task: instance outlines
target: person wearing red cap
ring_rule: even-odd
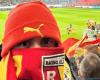
[[[1,53],[2,59],[0,63],[0,80],[64,80],[64,61],[65,57],[64,55],[64,51],[62,47],[61,41],[61,37],[59,29],[55,19],[54,18],[51,12],[48,8],[44,3],[37,1],[39,2],[31,2],[23,3],[18,5],[9,13],[5,26],[5,30],[4,37],[2,43],[2,51]],[[72,80],[72,76],[71,74],[69,65],[67,65],[70,73],[70,75],[69,79]],[[67,74],[66,76],[68,76]]]

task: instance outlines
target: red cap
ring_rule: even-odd
[[[3,57],[7,54],[9,50],[15,46],[17,44],[24,41],[34,37],[48,37],[54,39],[60,43],[61,43],[60,40],[61,42],[60,38],[61,39],[60,33],[56,22],[51,12],[46,5],[41,2],[27,2],[29,3],[24,3],[19,5],[11,11],[6,22],[5,28],[5,32],[3,42],[3,46],[1,56]]]

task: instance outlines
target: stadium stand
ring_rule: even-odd
[[[93,5],[100,6],[100,0],[40,0],[48,4],[53,4],[51,5],[60,4],[68,4],[73,5],[71,4],[76,5]],[[24,2],[33,1],[38,1],[36,0],[0,0],[0,5],[12,5]]]
[[[73,7],[86,8],[100,8],[100,0],[40,0],[48,4],[48,7]],[[37,0],[0,0],[0,10],[9,10],[13,8],[16,4],[24,2],[33,1],[39,1]],[[10,7],[9,8],[9,6],[10,6]]]
[[[0,0],[0,10],[9,10],[13,8],[16,4],[24,2],[33,1],[39,1],[37,0]],[[67,3],[69,3],[69,0],[40,0],[48,4],[48,7],[66,7]]]

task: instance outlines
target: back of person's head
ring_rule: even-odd
[[[87,52],[85,53],[96,53],[97,55],[98,51],[98,45],[91,44],[93,45],[89,45],[85,47],[85,49]]]
[[[100,64],[99,66],[100,62],[100,57],[98,55],[91,53],[90,53],[86,55],[80,64],[80,70],[79,68],[80,74],[80,76],[85,80],[89,79],[90,78],[99,78],[100,80]]]
[[[9,50],[18,44],[24,41],[28,40],[32,38],[38,37],[44,38],[46,38],[44,37],[54,39],[56,41],[60,44],[61,44],[61,38],[59,29],[55,19],[54,18],[51,12],[48,8],[44,3],[37,1],[39,2],[32,2],[24,3],[20,4],[13,9],[8,16],[5,26],[5,32],[3,40],[2,48],[2,52],[1,54],[3,58],[9,51]]]

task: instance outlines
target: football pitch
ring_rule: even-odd
[[[82,37],[84,30],[85,32],[86,26],[87,28],[86,22],[88,19],[92,19],[96,21],[98,23],[100,23],[100,9],[89,9],[75,8],[52,8],[51,10],[53,13],[56,19],[59,26],[61,32],[62,40],[63,41],[68,38],[71,37],[73,37],[79,39]],[[5,20],[6,20],[8,13],[8,11],[0,11],[0,41],[1,43],[2,39],[4,32],[3,34],[4,30]],[[73,28],[73,29],[72,33],[68,35],[67,33],[67,29],[66,29],[69,24],[71,24]]]

